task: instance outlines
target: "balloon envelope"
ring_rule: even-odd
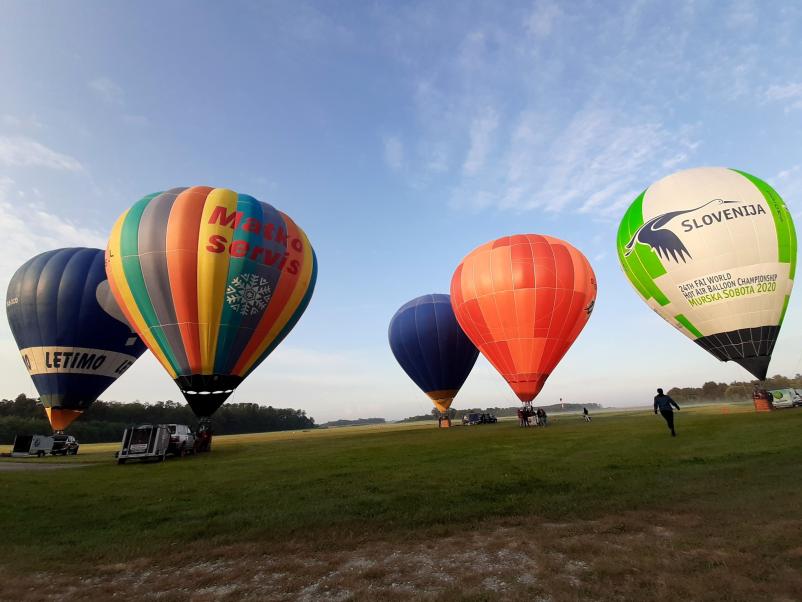
[[[792,289],[796,260],[796,236],[791,216],[779,195],[763,181],[746,173],[726,168],[713,167],[691,169],[673,174],[651,185],[630,206],[620,224],[617,240],[618,255],[624,272],[636,290],[651,308],[672,325],[720,360],[737,362],[759,379],[764,379]]]
[[[114,299],[110,297],[104,266],[103,250],[87,248],[66,248],[43,253],[29,260],[16,271],[9,284],[6,303],[8,320],[24,362],[38,391],[52,426],[56,430],[63,430],[77,417],[144,352],[145,346],[123,319]]]
[[[108,243],[106,267],[112,291],[131,323],[177,384],[198,417],[209,417],[245,378],[275,349],[297,322],[311,299],[317,272],[316,256],[304,232],[285,214],[252,197],[229,190],[200,187],[178,188],[144,197],[118,219]]]
[[[402,306],[391,319],[388,334],[391,349],[398,362],[407,374],[432,400],[440,412],[446,412],[469,374],[478,356],[478,351],[462,330],[453,313],[449,295],[431,294],[415,298]]]
[[[521,401],[530,401],[539,393],[548,377],[584,327],[593,309],[597,288],[594,272],[584,255],[568,243],[549,236],[528,234],[503,237],[480,246],[465,257],[454,273],[451,284],[451,299],[456,317],[466,334],[508,382]]]

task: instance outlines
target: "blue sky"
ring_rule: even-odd
[[[506,234],[532,232],[564,237],[587,255],[597,273],[600,293],[592,319],[537,399],[544,403],[565,400],[621,405],[649,402],[653,388],[746,378],[745,370],[716,361],[653,314],[625,280],[615,256],[614,234],[624,209],[651,182],[678,169],[703,165],[733,166],[767,179],[786,200],[797,221],[802,221],[802,6],[794,2],[364,2],[7,2],[0,25],[0,234],[6,251],[0,257],[0,287],[27,258],[50,248],[80,245],[103,247],[115,217],[148,192],[195,184],[222,186],[249,193],[289,213],[306,231],[321,261],[316,293],[308,310],[286,342],[238,390],[232,399],[304,408],[319,421],[342,417],[401,417],[430,411],[431,405],[395,363],[386,339],[388,321],[399,306],[419,294],[448,291],[451,273],[463,256],[479,244]],[[180,393],[152,357],[145,356],[102,397],[124,401],[180,398]],[[515,405],[516,397],[481,357],[454,406]],[[802,372],[802,296],[793,296],[770,372]],[[4,320],[0,326],[0,396],[34,392]]]

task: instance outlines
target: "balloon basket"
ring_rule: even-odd
[[[769,412],[774,409],[771,401],[764,399],[754,399],[754,407],[756,412]]]
[[[446,417],[439,417],[438,420],[438,428],[449,428],[452,426],[450,418]]]

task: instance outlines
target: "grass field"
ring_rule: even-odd
[[[557,416],[549,429],[521,429],[513,422],[438,430],[430,424],[393,425],[215,438],[213,453],[157,464],[116,466],[112,456],[118,445],[86,445],[76,458],[30,459],[25,462],[87,464],[76,469],[0,472],[2,553],[0,598],[95,597],[122,591],[165,599],[519,599],[566,600],[601,599],[802,599],[802,410],[756,414],[743,407],[706,406],[677,414],[678,438],[670,438],[662,420],[648,412],[606,413],[585,424],[576,416]]]

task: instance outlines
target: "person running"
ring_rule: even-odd
[[[589,422],[591,421],[591,417],[589,415],[588,409],[585,407],[583,407],[583,418],[585,422]]]
[[[657,388],[657,394],[654,398],[654,411],[655,415],[659,412],[665,420],[673,438],[676,436],[674,424],[674,418],[672,406],[679,412],[680,408],[674,400],[669,396],[664,394],[662,388]]]

